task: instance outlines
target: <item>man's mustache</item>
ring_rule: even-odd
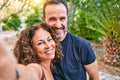
[[[64,28],[64,26],[57,28],[59,27],[52,26],[51,29],[54,30],[59,30],[57,29],[63,30]]]

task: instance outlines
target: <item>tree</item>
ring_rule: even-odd
[[[21,24],[21,20],[20,22],[19,15],[18,14],[22,12],[27,2],[27,0],[5,0],[3,1],[4,0],[0,1],[0,22],[1,22],[5,23],[3,25],[3,29],[11,29],[18,30],[21,26],[20,27]]]
[[[8,18],[4,18],[3,21],[4,25],[5,23],[4,27],[5,26],[9,29],[15,30],[19,30],[19,29],[21,26],[21,21],[18,15],[17,14],[13,14]]]
[[[36,13],[28,15],[26,20],[25,21],[25,22],[27,25],[28,26],[38,23],[42,22],[42,20],[40,18],[40,14]]]
[[[4,18],[8,18],[12,15],[10,14],[18,14],[22,12],[27,2],[27,0],[3,0],[5,1],[1,0],[0,1],[0,20],[1,22]]]
[[[92,30],[87,28],[86,25],[87,27],[87,23],[86,18],[88,18],[91,19],[90,18],[89,16],[87,17],[86,14],[86,10],[82,8],[85,7],[85,4],[83,0],[68,0],[69,11],[69,15],[68,18],[69,16],[68,23],[68,27],[69,25],[68,30],[74,34],[79,35],[77,36],[81,36],[89,40],[93,40],[100,41],[98,39],[101,35],[101,34]],[[97,35],[94,35],[95,34]]]
[[[103,42],[102,42],[105,49],[105,53],[103,57],[104,62],[109,64],[111,65],[120,66],[120,1],[118,0],[108,0],[110,1],[104,0],[79,0],[80,1],[76,2],[77,1],[77,0],[73,1],[75,0],[67,0],[70,2],[79,9],[79,13],[77,10],[78,14],[75,16],[79,16],[81,15],[83,16],[78,18],[83,18],[83,20],[81,21],[80,20],[73,18],[77,21],[80,21],[80,22],[84,23],[84,25],[87,29],[92,30],[98,33],[100,33],[102,38]],[[74,4],[76,3],[76,5]]]

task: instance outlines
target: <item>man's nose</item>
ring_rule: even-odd
[[[61,25],[61,21],[57,20],[54,26],[58,28],[59,28],[63,25]]]

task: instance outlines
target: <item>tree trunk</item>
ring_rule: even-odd
[[[105,52],[103,58],[104,62],[112,66],[120,66],[120,43],[118,43],[118,40],[113,40],[113,37],[110,36],[106,37],[103,41],[103,45],[105,49]]]

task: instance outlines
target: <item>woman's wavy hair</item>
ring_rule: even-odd
[[[61,45],[57,40],[54,34],[54,32],[53,34],[51,30],[46,24],[42,23],[43,24],[38,24],[30,26],[29,26],[24,30],[20,33],[19,38],[17,41],[14,49],[13,52],[15,55],[18,61],[18,63],[20,63],[26,65],[30,63],[36,63],[40,62],[37,56],[33,51],[32,44],[31,46],[31,41],[33,37],[35,34],[36,30],[39,30],[37,29],[42,28],[50,33],[52,37],[56,44],[55,57],[52,61],[51,64],[51,69],[54,68],[54,64],[61,59],[63,55],[62,54],[62,49]]]

